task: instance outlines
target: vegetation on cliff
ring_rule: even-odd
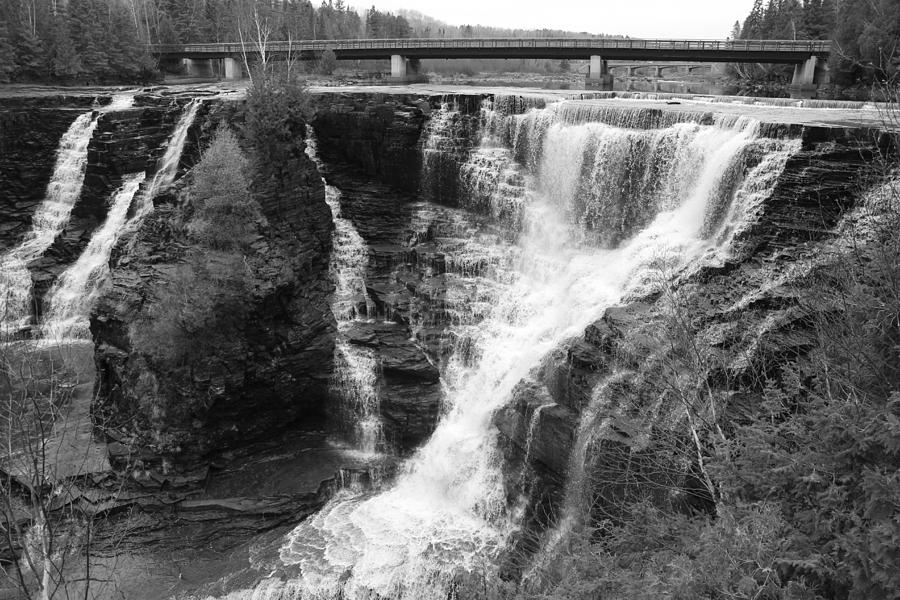
[[[248,162],[231,131],[223,128],[219,131],[193,171],[191,181],[184,192],[186,211],[183,230],[191,249],[181,264],[177,265],[169,281],[157,291],[156,298],[143,319],[132,326],[131,335],[134,345],[166,368],[173,368],[194,362],[212,353],[218,348],[239,337],[246,318],[247,268],[242,254],[258,234],[258,227],[262,219],[258,206],[250,194]]]
[[[896,159],[890,159],[881,175],[890,181],[863,195],[856,209],[843,220],[833,241],[818,247],[812,263],[798,263],[796,274],[777,298],[790,322],[767,350],[764,333],[745,332],[756,350],[735,355],[704,337],[697,325],[704,319],[704,296],[687,289],[671,288],[662,296],[663,318],[649,321],[640,337],[662,350],[644,364],[643,393],[673,397],[684,409],[683,429],[656,423],[647,446],[620,452],[599,446],[584,510],[589,514],[588,527],[551,552],[514,595],[540,599],[647,598],[894,599],[900,594],[900,324],[900,238],[900,187],[895,180]]]

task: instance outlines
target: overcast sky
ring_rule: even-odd
[[[722,39],[728,36],[736,20],[743,20],[751,8],[754,0],[349,0],[349,4],[365,10],[373,5],[380,10],[395,11],[402,8],[415,10],[455,25],[478,24],[512,28],[545,28],[655,38],[703,38]]]

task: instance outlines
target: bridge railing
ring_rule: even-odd
[[[823,54],[831,52],[831,41],[763,40],[684,40],[605,38],[447,38],[369,39],[278,41],[267,42],[265,49],[269,52],[294,52],[334,50],[407,50],[453,48],[488,48],[511,49],[538,48],[582,48],[601,51],[608,49],[668,50],[788,52]],[[254,52],[254,46],[237,42],[153,45],[150,50],[155,54],[202,54],[229,53]]]

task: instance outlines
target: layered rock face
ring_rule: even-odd
[[[413,193],[418,191],[423,157],[419,145],[420,135],[426,120],[432,110],[432,102],[428,97],[418,96],[370,94],[321,94],[313,98],[315,113],[313,124],[322,156],[332,161],[343,161],[354,165],[365,174],[402,191]]]
[[[252,188],[266,221],[257,224],[258,236],[244,258],[247,297],[241,300],[246,313],[245,327],[215,351],[197,361],[171,370],[162,369],[133,344],[128,327],[146,316],[144,310],[155,301],[154,292],[172,284],[178,269],[191,249],[181,230],[183,218],[177,192],[156,199],[156,208],[131,240],[126,240],[112,262],[111,286],[95,311],[92,323],[103,380],[104,409],[127,443],[150,450],[148,457],[169,459],[186,466],[214,451],[245,446],[249,441],[276,434],[301,417],[315,417],[323,412],[331,366],[334,325],[328,302],[330,287],[327,276],[331,221],[318,171],[303,152],[303,123],[294,123],[294,147],[285,158],[285,170],[278,178],[257,175]],[[199,117],[197,137],[206,137],[220,123],[231,123],[240,118],[240,105],[213,102],[209,112]]]
[[[92,234],[106,218],[110,194],[122,183],[122,177],[130,173],[152,170],[158,157],[165,151],[164,143],[187,100],[145,96],[130,110],[105,112],[100,117],[88,148],[88,160],[81,195],[64,230],[46,253],[29,266],[35,286],[36,306],[42,306],[41,300],[54,280],[67,266],[75,261],[87,245]],[[0,250],[6,250],[20,242],[30,228],[32,215],[43,199],[55,164],[55,151],[62,135],[78,115],[109,103],[111,97],[75,96],[49,96],[45,98],[16,99],[0,105],[0,185],[5,191],[0,206],[5,219],[0,229]]]

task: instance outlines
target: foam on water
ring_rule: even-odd
[[[70,339],[84,339],[90,337],[88,316],[91,308],[99,295],[109,273],[108,259],[112,250],[118,240],[134,195],[145,178],[144,171],[125,176],[123,184],[114,194],[105,222],[93,235],[88,245],[73,265],[66,269],[53,285],[47,297],[47,307],[41,327],[41,338],[55,342]]]
[[[101,114],[115,110],[122,110],[131,107],[134,101],[134,93],[115,95],[110,104],[97,111],[89,111],[77,117],[60,139],[54,169],[47,187],[44,200],[33,215],[31,228],[19,245],[0,258],[0,335],[4,338],[29,325],[31,314],[32,280],[27,264],[43,255],[63,231],[68,222],[74,205],[81,193],[87,164],[88,148]]]
[[[146,176],[143,172],[127,175],[121,187],[113,194],[106,221],[93,235],[88,245],[76,262],[65,270],[52,287],[45,300],[47,307],[40,330],[41,339],[55,343],[69,339],[90,339],[89,315],[109,275],[109,260],[112,250],[124,234],[137,230],[143,220],[152,209],[155,196],[174,182],[187,137],[187,133],[196,116],[201,101],[193,100],[188,104],[167,143],[163,157],[158,162],[158,168],[149,184],[141,189]],[[116,109],[128,108],[125,102],[119,102]]]
[[[323,180],[327,203],[331,209],[334,226],[329,274],[335,289],[332,299],[332,311],[337,322],[338,334],[335,345],[335,369],[330,388],[342,401],[342,422],[352,425],[354,440],[358,449],[371,457],[384,448],[383,424],[381,420],[378,385],[378,362],[372,350],[349,343],[346,334],[359,321],[372,320],[376,313],[375,303],[367,292],[365,278],[369,260],[369,249],[351,221],[341,215],[341,192]],[[307,155],[319,165],[314,137],[308,137],[307,142]]]
[[[492,415],[509,401],[514,387],[564,341],[579,335],[610,306],[628,296],[652,291],[666,274],[724,259],[735,233],[740,231],[798,144],[761,139],[754,122],[675,123],[659,129],[636,130],[595,123],[568,123],[553,117],[553,106],[519,115],[491,116],[494,128],[487,128],[481,147],[523,143],[530,149],[523,159],[533,175],[521,203],[522,224],[513,276],[502,286],[486,318],[468,332],[466,343],[478,347],[475,353],[456,352],[443,373],[447,411],[430,439],[404,466],[392,488],[373,494],[341,494],[291,533],[280,550],[282,564],[299,567],[300,578],[285,583],[268,580],[239,597],[435,600],[446,598],[461,575],[473,574],[495,581],[497,557],[518,525],[519,511],[507,501]],[[623,209],[627,201],[639,203],[633,214],[610,216],[607,206]],[[497,170],[513,169],[510,154],[492,164]],[[621,194],[623,170],[633,183],[627,198]],[[535,126],[519,127],[526,117]]]

